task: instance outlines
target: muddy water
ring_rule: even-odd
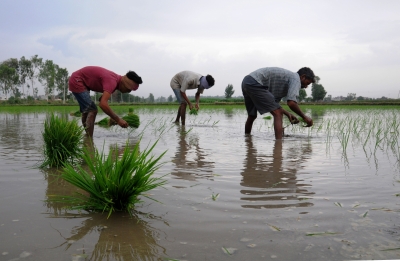
[[[142,123],[138,130],[131,132],[114,127],[110,129],[96,127],[94,141],[97,148],[106,150],[115,145],[124,145],[128,139],[133,146],[142,136],[141,149],[158,140],[154,153],[158,155],[166,150],[165,163],[156,175],[161,176],[167,174],[168,185],[154,190],[149,195],[160,202],[155,202],[146,198],[137,207],[132,217],[125,213],[115,213],[108,220],[104,214],[68,211],[61,205],[44,201],[54,195],[72,195],[77,189],[60,179],[58,170],[39,170],[35,166],[41,159],[41,132],[46,113],[0,111],[0,260],[335,260],[400,259],[400,228],[399,201],[400,185],[399,154],[388,145],[374,147],[374,141],[367,145],[358,139],[351,139],[344,153],[342,140],[338,130],[317,129],[307,130],[288,126],[283,141],[274,141],[271,122],[260,117],[256,120],[252,136],[244,137],[245,110],[241,107],[200,110],[198,117],[189,116],[187,126],[183,127],[172,123],[175,116],[175,107],[159,109],[143,108],[135,111],[140,115]],[[328,109],[322,113],[308,112],[314,116],[315,126],[322,125],[327,119],[370,114],[369,110],[343,112],[339,115]],[[395,109],[379,110],[379,114],[399,114]],[[60,111],[59,115],[67,116],[68,111]],[[105,116],[99,113],[99,119]]]

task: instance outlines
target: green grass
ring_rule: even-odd
[[[62,167],[64,164],[73,162],[82,156],[82,149],[81,147],[83,138],[83,128],[79,126],[75,120],[69,121],[65,118],[59,118],[53,113],[45,119],[42,135],[44,143],[43,151],[44,155],[44,159],[40,167]]]
[[[150,155],[157,142],[154,145],[142,152],[139,151],[139,144],[138,142],[132,150],[127,143],[121,155],[117,154],[119,148],[115,147],[114,153],[110,153],[106,158],[104,152],[99,153],[95,148],[94,154],[86,149],[83,158],[88,167],[88,171],[79,166],[76,167],[70,163],[66,165],[62,174],[62,178],[86,192],[87,193],[81,193],[74,197],[64,197],[64,201],[72,203],[71,209],[82,209],[92,211],[108,212],[108,218],[114,211],[126,211],[130,213],[136,203],[140,202],[139,195],[153,199],[142,193],[163,185],[167,182],[161,178],[153,177],[154,172],[161,167],[160,159],[164,156],[165,152],[157,157]]]

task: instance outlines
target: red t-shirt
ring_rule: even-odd
[[[119,83],[122,77],[113,72],[101,67],[95,66],[88,66],[72,73],[72,74],[69,80],[69,91],[76,93],[80,93],[89,90],[102,93],[105,91],[112,93],[116,90]]]

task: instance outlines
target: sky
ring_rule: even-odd
[[[99,0],[51,0],[0,0],[0,62],[10,58],[30,57],[37,55],[45,60],[51,60],[71,73],[85,66],[92,65],[103,67],[122,75],[131,69],[143,78],[143,83],[133,95],[148,97],[151,92],[156,97],[174,95],[169,85],[172,77],[180,71],[189,70],[205,75],[210,74],[215,78],[215,86],[205,91],[204,96],[223,95],[227,85],[232,84],[235,91],[234,96],[242,95],[240,86],[243,78],[254,70],[265,67],[280,67],[296,72],[302,67],[310,67],[319,78],[328,95],[335,97],[354,93],[358,96],[377,98],[383,97],[398,98],[400,91],[399,77],[400,67],[400,0],[345,0],[326,1],[316,0],[282,0],[278,1],[260,0],[205,0],[201,1],[183,0],[115,0],[111,1]],[[311,96],[311,85],[306,91]],[[39,88],[39,94],[44,94],[43,88]]]

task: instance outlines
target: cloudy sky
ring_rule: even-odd
[[[169,85],[170,80],[178,71],[189,70],[214,76],[217,84],[204,95],[223,95],[225,87],[233,83],[235,95],[241,95],[240,85],[244,76],[257,69],[264,67],[281,67],[296,72],[300,67],[308,66],[321,78],[320,82],[332,97],[354,93],[358,96],[397,98],[400,90],[398,79],[400,74],[400,1],[394,0],[299,1],[289,0],[272,1],[266,0],[205,0],[201,1],[183,0],[109,0],[58,0],[0,0],[0,62],[9,58],[31,57],[36,54],[45,60],[52,60],[61,67],[68,69],[69,73],[88,65],[102,66],[122,75],[129,70],[135,70],[145,81],[134,95],[147,97],[151,92],[156,97],[173,95]],[[306,92],[312,94],[310,88]]]

